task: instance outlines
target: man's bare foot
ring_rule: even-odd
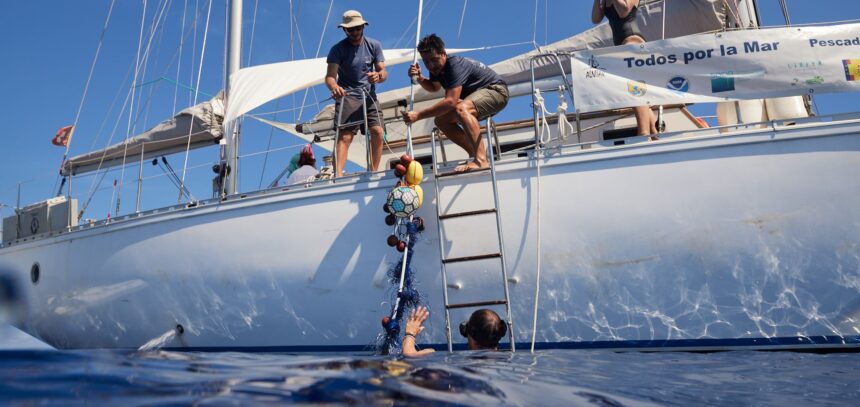
[[[463,172],[467,172],[479,169],[486,167],[486,165],[482,166],[477,163],[478,162],[472,161],[467,161],[465,164],[457,166],[454,170],[454,172],[463,173]]]

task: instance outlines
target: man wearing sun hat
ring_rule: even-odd
[[[367,121],[371,137],[371,167],[374,171],[378,169],[382,153],[384,131],[382,127],[383,122],[382,113],[377,104],[375,89],[375,85],[387,80],[387,72],[385,68],[383,51],[381,43],[364,35],[365,26],[369,25],[358,11],[350,10],[344,13],[339,27],[343,29],[346,37],[331,48],[327,58],[327,69],[325,83],[336,101],[335,110],[336,119],[343,103],[343,109],[340,115],[341,130],[336,147],[337,162],[336,167],[337,171],[336,176],[342,175],[346,161],[349,147],[356,132],[360,130],[366,134],[364,112],[362,97],[367,107]]]

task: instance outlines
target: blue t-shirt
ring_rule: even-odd
[[[482,63],[465,57],[455,55],[447,57],[446,64],[441,74],[435,75],[431,73],[430,80],[440,83],[443,88],[447,90],[462,85],[462,89],[460,97],[464,98],[477,90],[481,89],[490,85],[499,83],[504,84],[504,80],[494,71]]]
[[[327,63],[339,64],[337,84],[345,90],[352,96],[362,96],[359,88],[363,87],[369,94],[375,97],[375,84],[369,84],[367,76],[368,72],[374,71],[375,64],[385,60],[381,43],[365,36],[357,47],[350,43],[348,38],[345,38],[333,46],[329,52],[327,59]]]

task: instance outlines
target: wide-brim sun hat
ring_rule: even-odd
[[[350,28],[363,25],[369,25],[369,23],[364,20],[360,12],[355,10],[348,10],[343,14],[342,19],[342,23],[337,26],[343,28]]]

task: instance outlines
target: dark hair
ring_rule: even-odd
[[[299,157],[297,164],[300,167],[306,165],[315,166],[316,161],[314,157],[313,157],[309,154],[302,153]]]
[[[437,54],[441,54],[445,53],[445,45],[443,40],[434,33],[422,38],[417,45],[417,49],[419,53],[427,53],[433,51]]]
[[[467,323],[461,324],[461,334],[467,337],[471,336],[474,341],[483,349],[494,349],[498,347],[499,341],[507,334],[507,326],[504,320],[500,318],[498,314],[489,309],[481,309],[474,312]]]

